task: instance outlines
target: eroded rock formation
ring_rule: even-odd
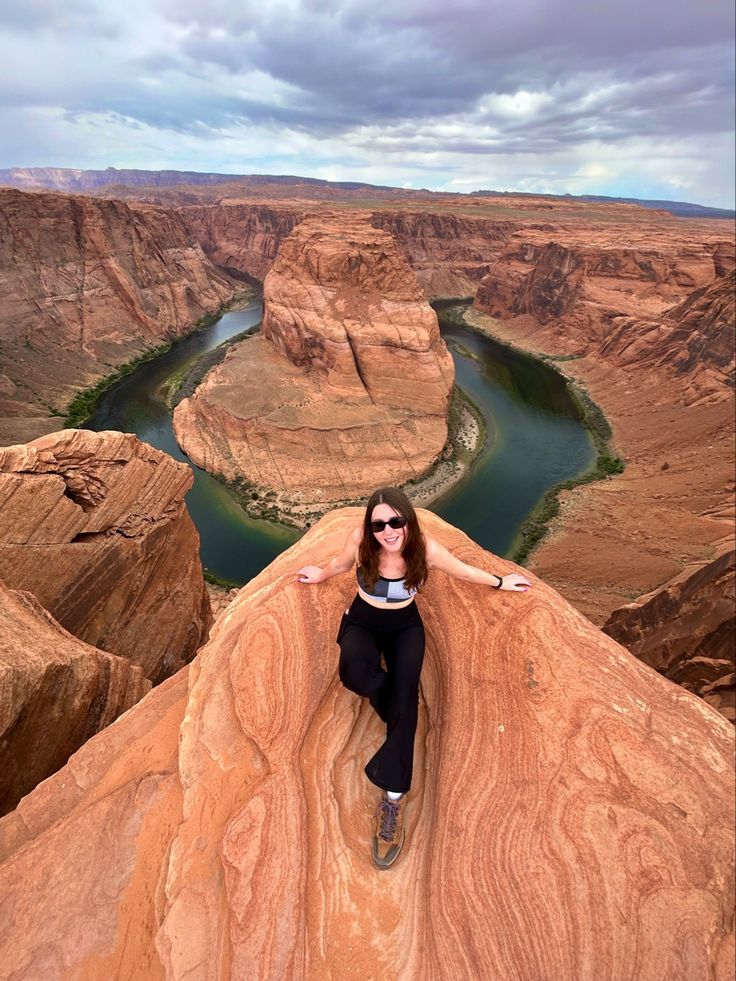
[[[665,368],[682,379],[682,400],[691,405],[703,399],[729,399],[734,386],[734,353],[736,338],[736,272],[732,269],[707,285],[695,289],[680,303],[666,311],[660,320],[646,321],[629,317],[614,318],[611,322],[612,332],[601,348],[601,355],[611,362],[640,369]]]
[[[368,706],[338,684],[335,636],[340,614],[356,586],[349,575],[312,588],[294,582],[294,570],[306,562],[323,563],[337,551],[361,514],[355,509],[332,514],[242,590],[193,664],[155,690],[113,726],[95,738],[0,823],[0,952],[14,975],[33,981],[53,977],[240,978],[341,979],[554,978],[730,978],[733,954],[733,727],[702,701],[660,677],[593,626],[542,581],[526,594],[497,593],[434,574],[419,600],[429,635],[406,850],[389,873],[376,871],[369,859],[371,815],[377,795],[365,782],[361,764],[381,739],[381,725]],[[464,560],[502,573],[515,567],[484,552],[434,515],[420,513],[426,529]]]
[[[215,269],[176,212],[117,201],[0,189],[0,332],[3,356],[0,366],[0,440],[5,443],[22,442],[60,427],[60,419],[76,392],[114,371],[117,366],[187,332],[201,316],[217,309],[234,294],[233,285]]]
[[[443,450],[447,435],[446,415],[454,373],[453,361],[439,333],[436,317],[389,234],[372,227],[365,219],[342,216],[306,219],[285,240],[278,258],[265,280],[263,334],[237,344],[190,398],[181,402],[173,416],[178,442],[198,465],[232,479],[240,477],[283,493],[286,498],[320,504],[363,496],[369,486],[401,483],[427,469]]]
[[[534,569],[596,623],[603,624],[612,611],[671,580],[692,564],[706,562],[733,542],[734,494],[733,350],[732,273],[734,266],[733,228],[722,221],[712,224],[635,218],[627,225],[602,223],[596,231],[582,227],[521,233],[510,240],[480,287],[470,320],[502,341],[563,361],[559,368],[593,398],[613,427],[613,451],[626,462],[624,474],[562,493],[560,513],[532,559]]]
[[[518,222],[490,217],[405,209],[399,210],[388,209],[344,212],[346,222],[358,217],[391,234],[427,297],[474,295],[478,284],[501,252],[507,240],[521,226]],[[296,225],[307,218],[319,218],[330,205],[312,201],[256,201],[226,200],[208,205],[190,206],[180,209],[183,219],[207,255],[216,265],[263,280],[273,264],[283,241]]]
[[[307,209],[296,205],[270,203],[230,202],[201,206],[185,207],[181,212],[182,218],[212,262],[262,281],[273,264],[282,243],[296,225],[309,215]]]
[[[30,593],[13,591],[0,582],[0,815],[8,812],[41,781],[60,768],[80,746],[138,701],[151,687],[142,670],[126,659],[109,654],[81,642],[61,627]]]
[[[199,556],[199,539],[183,500],[193,480],[191,469],[128,434],[65,430],[26,444],[0,449],[0,578],[11,588],[30,591],[61,625],[86,643],[132,660],[154,684],[171,674],[191,659],[206,636],[211,616]]]
[[[733,293],[734,243],[716,236],[704,241],[701,235],[654,225],[632,232],[625,247],[606,229],[593,239],[588,235],[561,233],[551,240],[548,233],[527,228],[510,239],[478,289],[474,308],[502,320],[520,320],[537,325],[542,336],[554,336],[567,352],[577,354],[597,353],[611,366],[670,367],[700,396],[710,398],[733,387]]]
[[[736,553],[731,549],[699,568],[687,571],[657,590],[613,612],[602,629],[645,662],[673,681],[696,693],[733,722],[736,718],[735,680],[736,634]]]

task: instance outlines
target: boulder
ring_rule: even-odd
[[[352,574],[310,588],[293,580],[302,563],[322,564],[338,550],[361,513],[352,509],[332,513],[248,585],[224,612],[197,659],[87,744],[0,823],[0,951],[9,976],[27,979],[121,977],[185,979],[427,979],[636,978],[641,981],[704,977],[727,981],[733,964],[733,727],[704,702],[661,677],[596,628],[541,580],[523,595],[467,585],[435,571],[418,599],[428,635],[406,849],[388,873],[372,867],[369,840],[378,792],[366,781],[361,768],[381,740],[381,725],[368,704],[339,685],[335,636],[341,612],[356,588]],[[462,559],[504,575],[517,567],[485,552],[436,516],[420,511],[421,524]]]
[[[124,658],[117,657],[83,643],[63,629],[30,593],[10,590],[0,581],[0,815],[8,812],[41,781],[64,765],[72,753],[140,699],[151,687],[142,670]]]
[[[84,642],[129,659],[155,684],[188,662],[206,637],[211,620],[199,554],[199,536],[187,512],[184,497],[194,479],[190,468],[128,434],[66,429],[25,444],[0,449],[0,578],[11,588],[30,591],[61,625]]]

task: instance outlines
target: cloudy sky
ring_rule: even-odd
[[[680,200],[734,207],[734,8],[732,0],[464,0],[406,0],[393,4],[364,0],[122,0],[3,0],[0,10],[0,167],[27,166],[175,168],[217,172],[290,174],[462,191],[484,188],[562,193],[596,193]]]

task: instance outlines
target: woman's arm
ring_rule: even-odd
[[[342,550],[339,554],[329,561],[324,568],[311,565],[303,567],[296,572],[296,579],[300,582],[307,584],[314,584],[323,582],[335,575],[349,571],[355,562],[362,532],[362,528],[358,527],[351,532],[346,539]]]
[[[451,554],[445,547],[429,536],[425,536],[426,540],[426,554],[428,566],[432,568],[436,568],[462,581],[484,585],[509,591],[527,591],[531,586],[531,582],[519,574],[512,574],[502,577],[495,574],[486,572],[476,567],[466,564]]]

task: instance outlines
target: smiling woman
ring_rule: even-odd
[[[413,506],[402,492],[391,487],[376,490],[368,501],[362,526],[354,529],[347,538],[342,551],[323,568],[305,565],[295,574],[301,583],[317,584],[357,566],[358,593],[341,620],[337,638],[340,649],[339,672],[343,685],[368,700],[386,726],[386,740],[364,769],[369,780],[384,792],[378,804],[372,847],[373,862],[380,868],[387,868],[396,860],[404,843],[405,825],[404,809],[412,778],[414,745],[418,714],[419,682],[424,657],[425,641],[424,627],[415,600],[434,568],[466,582],[510,591],[525,592],[532,583],[518,573],[502,577],[461,562],[433,538],[424,534]]]

